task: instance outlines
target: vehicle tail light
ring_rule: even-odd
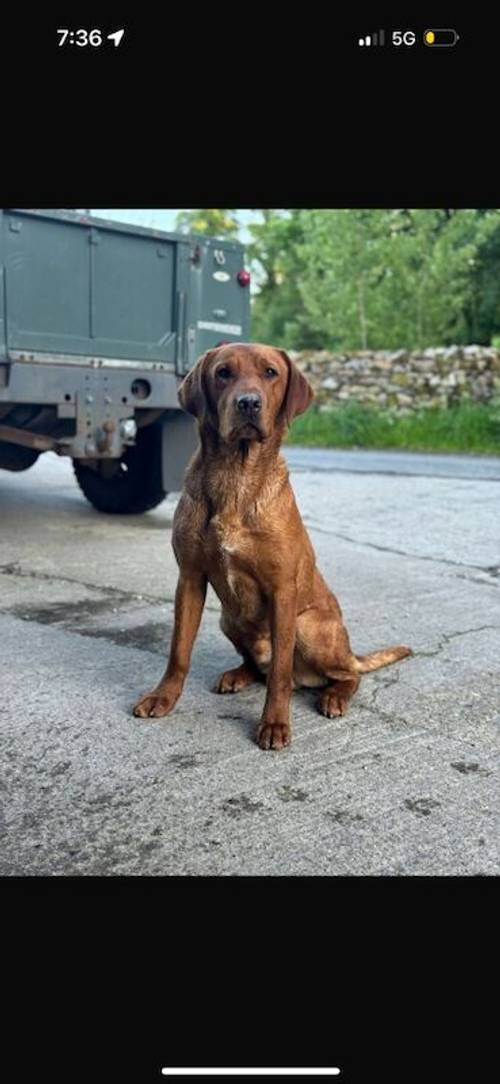
[[[249,272],[245,270],[240,270],[237,275],[237,280],[240,285],[244,287],[248,286],[251,280],[251,276]]]

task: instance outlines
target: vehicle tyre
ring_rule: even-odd
[[[39,450],[34,450],[27,447],[13,444],[9,442],[0,441],[0,468],[12,471],[23,471],[29,469],[37,460],[40,454]]]
[[[120,460],[116,460],[116,469],[109,474],[111,460],[105,460],[98,462],[97,470],[90,467],[83,460],[73,460],[74,471],[80,488],[85,496],[94,507],[100,511],[113,514],[140,514],[152,509],[161,503],[167,495],[162,484],[162,423],[154,423],[138,431],[136,445],[128,446]]]

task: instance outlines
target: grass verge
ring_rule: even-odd
[[[349,402],[328,412],[319,412],[313,408],[292,423],[287,440],[289,444],[320,447],[398,449],[417,451],[500,455],[500,405],[465,402],[449,408],[434,408],[401,416],[396,413]]]

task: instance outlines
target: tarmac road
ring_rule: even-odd
[[[218,627],[218,602],[211,590],[184,694],[172,717],[154,722],[133,719],[130,709],[140,693],[153,686],[163,670],[172,623],[176,568],[169,541],[176,494],[147,516],[118,518],[99,514],[88,505],[74,482],[70,463],[47,453],[25,474],[0,473],[1,811],[1,874],[6,875],[491,875],[500,873],[500,530],[500,459],[298,449],[287,450],[295,491],[323,571],[340,600],[354,649],[360,653],[397,642],[412,645],[415,656],[365,678],[345,718],[328,720],[316,713],[312,690],[293,694],[293,745],[283,752],[263,752],[252,741],[265,693],[260,684],[232,697],[218,697],[209,691],[218,673],[238,660]]]

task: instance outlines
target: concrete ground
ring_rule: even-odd
[[[211,590],[184,694],[172,716],[155,722],[133,719],[130,709],[140,693],[153,686],[162,672],[171,632],[176,568],[169,541],[176,495],[145,516],[117,518],[96,513],[79,493],[69,462],[46,454],[25,474],[0,473],[1,813],[1,873],[5,875],[288,875],[490,875],[499,873],[500,630],[499,459],[289,449],[293,485],[321,567],[340,600],[354,649],[360,653],[397,642],[413,646],[414,658],[365,677],[346,717],[329,720],[316,713],[312,690],[293,694],[293,745],[283,752],[262,752],[252,741],[265,693],[261,684],[232,697],[218,697],[209,691],[217,674],[238,660],[218,628],[218,602]]]

